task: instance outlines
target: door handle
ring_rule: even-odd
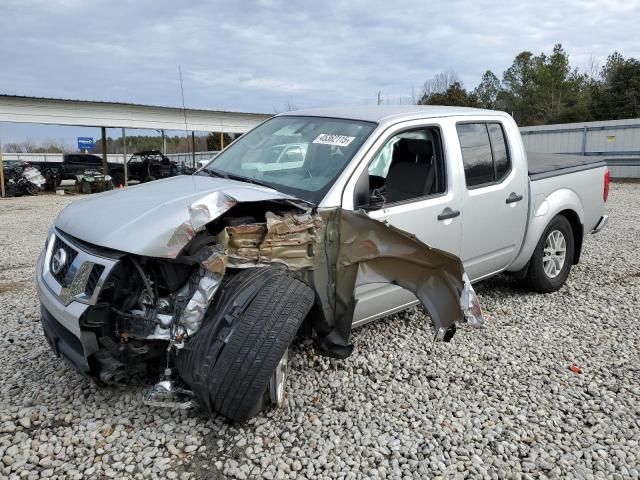
[[[456,211],[452,210],[448,207],[446,207],[442,212],[442,213],[438,215],[437,219],[440,221],[454,218],[460,215],[460,211]]]
[[[518,202],[524,199],[522,195],[515,194],[517,193],[512,192],[508,198],[506,200],[506,204],[509,204]]]

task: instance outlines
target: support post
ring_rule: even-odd
[[[193,131],[191,132],[192,144],[192,167],[195,168],[196,166],[195,144],[195,132]]]
[[[125,187],[128,186],[128,168],[127,161],[126,140],[126,134],[124,126],[122,129],[123,155],[123,160],[124,180],[125,184],[124,182]]]
[[[220,135],[220,150],[221,152],[224,148],[224,134],[221,130]]]
[[[162,144],[162,153],[166,155],[166,138],[164,129],[161,130]]]
[[[588,132],[587,126],[584,126],[583,129],[582,135],[582,139],[581,154],[584,156],[586,153],[587,138]]]
[[[3,199],[5,197],[5,193],[4,174],[3,158],[2,151],[2,142],[0,138],[0,195]]]
[[[107,156],[107,148],[106,129],[105,127],[101,127],[101,133],[102,139],[101,137],[102,153],[102,160],[103,174],[107,174],[109,173],[108,169]]]

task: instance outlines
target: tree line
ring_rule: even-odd
[[[48,139],[39,143],[29,140],[4,144],[3,151],[9,153],[69,153],[77,151],[76,147],[52,139]],[[126,150],[129,155],[141,151],[156,150],[162,151],[162,137],[155,135],[136,135],[126,137]],[[165,136],[165,143],[166,153],[184,153],[192,151],[194,147],[191,136],[176,136]],[[195,135],[195,151],[219,151],[221,146],[220,132],[210,132],[205,136]],[[123,152],[123,142],[121,137],[107,137],[107,152],[114,154]],[[87,153],[102,154],[101,138],[96,138],[93,148]],[[228,145],[238,134],[223,133],[224,146]]]
[[[528,51],[518,54],[511,65],[502,74],[502,80],[490,70],[486,71],[477,87],[469,91],[465,89],[457,74],[453,71],[443,72],[426,81],[417,103],[425,105],[444,105],[478,107],[505,111],[511,114],[520,126],[632,118],[640,118],[640,62],[634,58],[626,58],[618,52],[609,55],[600,69],[592,59],[591,72],[581,72],[570,64],[569,56],[561,44],[557,44],[550,55],[543,54],[535,55]]]

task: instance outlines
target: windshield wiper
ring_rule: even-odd
[[[274,187],[264,182],[250,178],[239,175],[234,174],[224,173],[224,178],[230,179],[262,186],[270,189],[274,189]]]
[[[217,170],[205,168],[196,173],[205,173],[210,176],[213,177],[225,178],[225,179],[229,178],[228,175]]]

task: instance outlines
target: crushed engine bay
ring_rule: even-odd
[[[316,302],[308,320],[317,337],[317,347],[327,355],[344,358],[353,351],[349,341],[356,300],[353,295],[356,287],[370,283],[392,283],[407,289],[415,294],[430,314],[435,328],[434,340],[449,340],[455,331],[455,323],[461,321],[477,326],[482,325],[482,312],[458,257],[430,247],[405,232],[370,218],[364,213],[338,209],[304,210],[298,206],[268,202],[237,204],[229,199],[220,197],[216,199],[225,213],[219,216],[204,208],[192,208],[189,225],[181,224],[169,240],[173,248],[179,247],[179,253],[173,260],[124,255],[100,294],[100,301],[85,327],[95,329],[101,348],[97,356],[103,380],[117,381],[149,369],[145,363],[152,358],[160,359],[151,369],[167,381],[176,357],[200,328],[220,286],[229,272],[242,269],[279,266],[293,272],[316,291]],[[113,327],[113,335],[108,334],[109,325]]]

